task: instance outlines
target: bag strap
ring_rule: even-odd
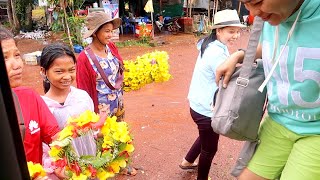
[[[249,82],[249,78],[251,71],[253,67],[252,64],[253,64],[253,60],[255,60],[256,52],[259,41],[260,36],[263,26],[264,22],[260,17],[256,16],[254,20],[253,27],[250,34],[248,45],[247,49],[245,53],[243,62],[240,73],[239,77],[237,79],[237,84],[243,85],[246,86]]]
[[[86,47],[85,50],[88,53],[86,53],[88,56],[92,61],[96,67],[99,73],[106,84],[111,90],[121,89],[122,87],[123,77],[123,73],[121,73],[122,65],[122,64],[119,60],[119,74],[115,84],[115,86],[112,86],[108,78],[102,68],[95,55],[90,47]]]
[[[17,96],[14,91],[12,91],[12,95],[14,102],[15,107],[18,120],[20,131],[22,139],[22,141],[24,140],[26,128],[25,127],[24,120],[20,104]]]
[[[249,78],[254,66],[253,65],[256,55],[257,47],[259,43],[259,39],[263,26],[264,22],[260,17],[256,16],[254,21],[253,28],[251,31],[249,39],[247,51],[245,53],[244,60],[242,65],[240,69],[240,73],[239,76],[236,81],[237,88],[237,92],[233,98],[233,105],[237,110],[241,106],[242,98],[243,98],[243,94],[246,88],[249,83]],[[259,92],[258,92],[258,88],[256,93],[261,93]]]

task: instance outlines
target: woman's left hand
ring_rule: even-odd
[[[100,118],[98,122],[97,122],[92,125],[93,129],[97,129],[96,130],[101,128],[104,124],[108,116],[109,115],[105,112],[100,112],[99,114]]]

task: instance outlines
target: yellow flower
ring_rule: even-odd
[[[109,127],[111,131],[115,131],[117,126],[118,121],[117,123],[116,119],[117,120],[116,116],[112,116],[114,117],[108,117],[105,124],[108,126],[106,127]]]
[[[71,179],[74,180],[86,180],[89,178],[87,176],[81,173],[80,174],[78,177],[75,172],[74,174],[73,172],[73,175]]]
[[[162,82],[167,81],[172,77],[169,73],[169,65],[168,61],[169,57],[166,51],[154,51],[154,52],[143,54],[145,55],[139,56],[137,57],[135,61],[125,60],[124,61],[125,70],[124,75],[124,91],[136,90],[139,89],[146,84],[154,82]]]
[[[101,132],[104,136],[105,136],[110,134],[110,130],[108,126],[104,125],[103,127],[102,125]]]
[[[50,157],[54,157],[56,161],[59,157],[58,156],[58,155],[62,149],[63,148],[57,148],[56,146],[52,146],[50,150],[49,149],[49,153]]]
[[[129,153],[134,151],[134,147],[133,144],[129,143],[131,144],[127,144],[125,150],[126,151]]]
[[[129,135],[127,124],[128,123],[123,122],[119,122],[116,127],[115,132],[114,132],[112,137],[116,140],[122,142],[127,142],[131,139]]]
[[[95,113],[91,111],[87,110],[78,117],[73,119],[69,119],[68,122],[68,124],[70,124],[74,122],[80,127],[82,127],[89,124],[89,123],[94,122],[92,123],[99,121],[99,116]]]
[[[103,180],[107,179],[111,177],[114,177],[115,174],[114,173],[105,171],[103,168],[99,168],[97,174],[98,179]]]
[[[115,161],[113,161],[110,165],[110,166],[113,170],[115,173],[119,173],[120,172],[120,168],[126,167],[126,165],[127,165],[125,160],[123,159],[119,159]]]
[[[104,140],[102,146],[102,148],[109,148],[113,146],[114,146],[113,139],[109,136],[104,136]]]
[[[74,127],[72,126],[67,126],[61,131],[60,131],[58,140],[60,141],[66,138],[67,137],[72,136],[74,131]]]
[[[38,163],[34,164],[34,163],[30,161],[31,162],[27,162],[28,170],[29,170],[29,174],[32,180],[33,179],[39,177],[45,177],[46,175],[46,173],[43,168],[41,164]]]

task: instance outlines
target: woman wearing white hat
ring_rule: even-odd
[[[183,169],[193,169],[198,168],[197,180],[207,180],[211,164],[218,147],[219,135],[214,132],[211,126],[211,118],[213,114],[211,110],[213,96],[218,87],[215,82],[215,72],[217,67],[226,60],[229,55],[228,46],[233,45],[240,35],[240,28],[245,27],[241,22],[235,10],[223,10],[216,13],[214,19],[214,24],[212,27],[212,33],[207,37],[199,41],[197,46],[200,51],[195,66],[189,90],[188,98],[190,105],[190,113],[192,118],[197,125],[199,133],[199,137],[198,137],[181,163],[179,167]],[[198,165],[194,162],[199,155],[200,155]]]

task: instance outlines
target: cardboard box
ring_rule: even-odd
[[[37,65],[38,64],[36,55],[30,54],[25,54],[23,57],[24,61],[26,65]]]

